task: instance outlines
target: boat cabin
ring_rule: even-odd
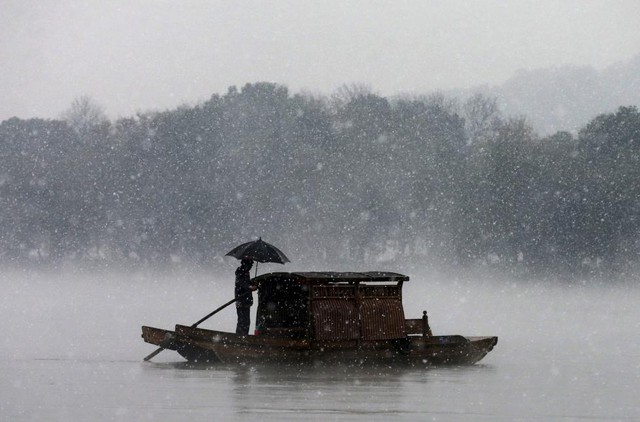
[[[259,285],[256,330],[257,335],[306,339],[323,342],[351,340],[364,341],[390,340],[404,338],[408,334],[402,302],[402,284],[410,279],[407,275],[387,272],[294,272],[292,273],[271,273],[258,276],[253,280]]]

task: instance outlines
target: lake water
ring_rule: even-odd
[[[3,294],[0,300],[0,421],[186,421],[285,420],[506,421],[640,420],[640,338],[640,289],[637,281],[606,286],[574,284],[455,280],[415,274],[404,287],[406,317],[420,318],[423,309],[428,310],[433,334],[498,335],[499,344],[488,356],[475,366],[434,368],[230,366],[189,366],[173,351],[164,351],[147,364],[141,359],[156,348],[140,340],[140,325],[171,328],[176,323],[190,325],[232,297],[232,267],[225,277],[185,272],[170,274],[133,273],[115,274],[5,272],[0,277]],[[236,312],[231,306],[200,326],[233,331]]]

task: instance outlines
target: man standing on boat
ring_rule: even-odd
[[[258,288],[251,283],[250,275],[250,271],[254,262],[249,259],[242,259],[240,265],[235,272],[235,292],[237,316],[237,321],[236,334],[241,335],[248,335],[250,326],[250,309],[253,304],[252,292]]]

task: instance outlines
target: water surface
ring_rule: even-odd
[[[216,420],[467,420],[472,421],[639,420],[640,365],[639,361],[640,289],[619,282],[616,286],[562,285],[551,282],[527,284],[498,281],[443,280],[429,276],[415,277],[405,285],[406,317],[418,317],[427,308],[434,334],[499,335],[499,345],[483,360],[474,366],[437,368],[325,366],[203,366],[187,364],[176,352],[165,351],[146,364],[141,359],[155,349],[140,339],[140,325],[171,327],[176,323],[190,324],[228,300],[232,293],[231,282],[225,278],[186,272],[173,274],[128,273],[122,275],[5,273],[0,278],[5,295],[0,300],[0,373],[0,419],[10,421],[128,420],[183,421]],[[201,326],[232,331],[236,319],[231,306]]]

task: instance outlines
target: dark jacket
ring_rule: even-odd
[[[250,278],[250,267],[242,265],[236,269],[235,274],[236,279],[235,282],[235,297],[240,299],[236,302],[236,306],[246,307],[250,307],[253,303],[253,299],[252,294],[247,294],[252,291],[251,289],[252,286]]]

